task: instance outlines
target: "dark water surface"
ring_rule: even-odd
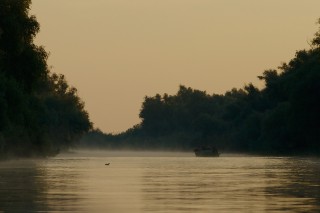
[[[63,154],[51,159],[39,160],[21,160],[4,162],[0,163],[0,212],[109,212],[113,213],[126,212],[130,213],[151,212],[291,212],[320,212],[320,158],[268,157],[236,156],[222,156],[218,158],[195,158],[192,153],[156,153],[142,152],[138,153],[122,152],[100,152],[79,151],[75,153]],[[110,162],[109,167],[104,164]]]

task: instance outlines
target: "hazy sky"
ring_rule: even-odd
[[[145,95],[152,96],[158,93],[175,94],[180,84],[212,93],[220,94],[234,87],[239,88],[251,82],[259,86],[263,86],[256,77],[266,69],[277,68],[281,62],[285,62],[294,56],[296,50],[308,48],[308,42],[317,30],[316,20],[320,17],[320,0],[314,0],[184,0],[33,0],[31,14],[35,14],[41,26],[41,32],[37,35],[36,44],[45,46],[50,55],[49,64],[54,72],[65,74],[69,83],[77,88],[81,97],[86,102],[86,107],[95,126],[106,132],[119,132],[127,129],[140,122],[138,115]]]

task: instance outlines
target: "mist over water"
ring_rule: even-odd
[[[128,212],[288,212],[317,212],[320,208],[320,160],[316,158],[260,157],[223,155],[218,158],[197,158],[191,153],[159,152],[143,152],[77,151],[62,154],[54,158],[39,160],[19,160],[0,163],[0,212],[35,212],[39,211],[58,212],[113,212],[117,213]]]

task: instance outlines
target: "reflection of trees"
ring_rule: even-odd
[[[268,197],[270,201],[273,204],[271,209],[276,210],[296,210],[298,209],[304,212],[317,212],[320,208],[320,164],[319,159],[301,158],[302,159],[288,158],[290,159],[285,159],[282,163],[276,166],[272,166],[270,170],[266,170],[266,176],[267,182],[265,190]]]
[[[49,210],[45,200],[43,198],[47,191],[47,183],[43,179],[46,171],[36,166],[34,162],[29,161],[27,162],[6,162],[0,164],[0,211],[9,212],[29,212],[42,211]]]
[[[210,159],[196,159],[188,161],[174,161],[174,159],[166,160],[164,159],[158,162],[153,162],[146,169],[142,177],[142,192],[145,210],[149,212],[174,210],[178,211],[201,212],[213,212],[217,211],[236,212],[277,212],[281,211],[294,212],[317,212],[320,208],[320,159],[274,158],[253,157],[235,158],[231,157],[229,158],[218,158],[211,161]]]
[[[4,162],[0,164],[0,211],[9,212],[25,212],[48,211],[69,211],[73,212],[77,210],[79,199],[78,171],[69,169],[61,165],[55,165],[55,163],[62,164],[58,162],[51,160],[49,166],[46,161],[24,161]]]

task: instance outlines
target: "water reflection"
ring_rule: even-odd
[[[20,212],[23,210],[32,212],[37,211],[45,211],[49,209],[46,200],[42,198],[44,198],[48,187],[46,182],[42,178],[45,174],[45,170],[40,168],[36,167],[34,161],[11,161],[11,162],[0,163],[0,211],[7,212]]]
[[[282,211],[284,210],[294,212],[319,212],[320,206],[320,163],[319,159],[305,158],[283,158],[279,164],[271,164],[265,173],[267,186],[265,192],[268,200],[273,204],[268,206],[267,210]],[[271,202],[276,200],[279,202]]]
[[[320,190],[319,170],[320,172],[319,160],[286,158],[231,158],[209,159],[184,159],[183,161],[168,159],[150,163],[142,178],[144,199],[146,200],[144,209],[146,212],[155,211],[161,212],[165,211],[172,212],[210,212],[214,211],[221,212],[276,212],[280,211],[299,212],[317,212],[320,208],[319,196]]]
[[[128,212],[134,213],[147,212],[285,212],[317,212],[320,208],[320,160],[308,158],[283,158],[239,157],[202,158],[188,157],[118,157],[102,155],[98,157],[92,156],[83,157],[79,156],[63,156],[47,160],[21,161],[4,162],[0,163],[0,211],[9,212],[107,212],[117,213]],[[105,162],[111,162],[110,166],[105,166]]]
[[[66,159],[62,164],[54,160],[15,160],[17,161],[1,162],[0,167],[0,211],[9,212],[28,212],[51,211],[75,211],[75,203],[79,203],[79,188],[77,172],[71,170],[66,167]]]
[[[81,192],[86,190],[84,188],[80,183],[81,177],[81,167],[80,167],[82,159],[70,159],[66,158],[62,159],[53,159],[43,162],[40,166],[45,168],[46,174],[42,176],[43,180],[47,185],[47,189],[46,198],[47,204],[50,208],[50,210],[62,212],[65,211],[73,211],[78,210],[79,205],[84,199]]]

